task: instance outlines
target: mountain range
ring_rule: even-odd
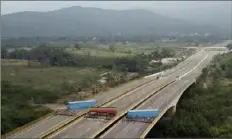
[[[166,35],[172,32],[183,34],[198,33],[204,33],[219,34],[225,31],[213,26],[209,26],[194,24],[190,22],[172,18],[158,14],[148,10],[114,10],[95,8],[86,8],[78,6],[73,7],[65,8],[53,11],[43,12],[32,12],[28,11],[9,14],[3,15],[1,16],[2,22],[2,37],[35,37],[39,36],[44,37],[52,37],[75,36],[82,36],[86,37],[93,36],[132,36],[153,35],[157,35],[159,36]]]

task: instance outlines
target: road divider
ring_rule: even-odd
[[[73,119],[68,119],[64,122],[63,122],[59,125],[56,126],[56,127],[49,130],[43,133],[36,137],[41,138],[47,138],[51,136],[57,132],[57,131],[61,130],[67,126],[71,125],[73,123],[77,120],[80,121],[88,111],[89,110],[86,110],[82,112],[78,114],[79,115],[71,118]],[[96,106],[96,107],[100,107],[106,105],[108,105],[108,103],[112,103],[112,102],[117,100],[127,95],[128,95],[128,93],[143,86],[145,87],[149,83],[157,79],[152,79],[154,80],[148,80],[144,83],[130,90],[125,92],[126,93],[121,94],[118,96],[114,98],[110,99],[103,103]],[[165,75],[166,76],[182,69],[183,68],[191,62],[191,60],[187,59],[190,60],[179,68],[175,70],[173,69],[172,68],[171,72]],[[112,121],[114,119],[113,117]]]
[[[125,110],[119,114],[119,115],[115,117],[111,120],[103,127],[97,131],[92,135],[88,138],[97,138],[106,131],[112,126],[118,122],[118,121],[126,115],[128,110],[130,110],[134,109],[144,102],[151,97],[164,88],[171,84],[175,82],[175,80],[173,80],[159,88],[159,89],[150,94],[144,98],[140,99],[140,101],[132,106],[126,110]]]
[[[87,113],[87,110],[84,110],[77,115],[66,120],[60,124],[56,125],[56,127],[48,130],[47,131],[40,134],[35,137],[37,138],[44,138],[50,135],[58,130],[59,130],[63,127],[68,125],[73,122],[82,117]],[[25,129],[30,127],[34,124],[48,117],[48,116],[52,116],[56,113],[54,112],[52,112],[31,122],[23,126],[19,127],[12,131],[6,134],[2,135],[3,138],[10,136]],[[105,105],[110,102],[114,100],[118,99],[125,96],[125,95],[134,90],[137,88],[142,87],[142,86],[147,84],[157,79],[151,79],[144,82],[144,83],[129,90],[124,93],[121,94],[114,98],[107,100],[107,101],[100,104],[95,107],[99,107]],[[172,68],[171,72],[165,75],[166,76],[173,73],[173,72],[177,71],[181,69],[190,62],[190,61],[186,63],[179,68],[175,70],[173,69]]]
[[[104,131],[102,128],[101,131],[97,131],[100,132],[94,136],[90,136],[93,138],[99,138],[97,137],[101,138],[103,137],[108,133],[115,127],[117,126],[115,125],[121,123],[120,122],[113,124],[113,123],[110,125],[108,125],[113,127],[109,128],[111,127],[105,127]],[[142,135],[141,137],[145,136],[155,124],[162,116],[167,110],[169,107],[164,111],[160,111],[162,112],[157,116],[159,117],[155,118],[149,126]],[[176,80],[174,81],[168,85],[165,86],[165,87],[161,87],[161,89],[160,89],[150,96],[145,100],[141,101],[143,102],[138,105],[136,106],[138,107],[144,102],[148,99],[150,98],[159,92],[160,90],[172,84],[174,84],[175,81],[178,81]],[[207,58],[208,55],[206,55],[206,57],[201,61],[191,70],[190,71],[189,73],[188,71],[186,75],[191,72],[195,69],[203,62],[205,58]],[[118,118],[120,119],[116,121],[118,121],[124,117],[126,113],[124,111],[124,115],[121,116],[123,117]],[[107,132],[104,132],[105,131]]]
[[[44,132],[37,136],[35,137],[38,138],[47,138],[53,134],[54,134],[58,131],[63,129],[64,127],[68,126],[77,120],[80,121],[79,119],[83,118],[84,116],[88,111],[89,110],[85,110],[83,111],[79,113],[78,112],[78,116],[75,116],[68,119],[63,122],[60,123],[62,124],[59,124],[55,127]],[[144,81],[146,82],[138,86],[131,89],[132,90],[126,91],[127,92],[121,94],[114,98],[110,99],[107,100],[107,101],[97,105],[96,107],[101,107],[108,104],[108,103],[112,103],[112,102],[121,98],[125,96],[132,91],[139,88],[144,87],[148,85],[148,83],[155,81],[156,80],[146,80],[148,81]]]
[[[168,104],[160,113],[152,122],[145,130],[141,135],[139,138],[145,138],[146,136],[149,132],[159,120],[166,112],[172,105],[174,101],[175,103],[176,99],[172,99],[171,103],[170,101],[167,101],[166,104]],[[194,81],[189,83],[191,84],[188,84],[185,88],[183,88],[181,92],[183,92],[180,94],[184,94],[183,93],[189,86],[192,86],[190,85],[196,80],[192,80]],[[180,97],[178,96],[177,96],[175,97]]]

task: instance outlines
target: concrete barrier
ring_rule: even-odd
[[[86,110],[85,109],[82,113],[77,116],[72,117],[69,119],[68,119],[57,126],[55,128],[47,130],[47,131],[38,136],[38,138],[47,138],[53,134],[57,131],[60,130],[65,127],[69,125],[75,121],[80,121],[88,111]],[[151,82],[155,80],[148,80],[146,81],[142,84],[133,88],[128,91],[125,91],[127,92],[121,94],[114,98],[110,99],[109,99],[106,101],[102,103],[97,105],[96,107],[98,107],[106,105],[111,102],[115,100],[117,100],[123,97],[129,93],[130,92],[137,88],[142,87],[142,86]]]
[[[125,116],[126,116],[127,112],[127,110],[126,110],[122,112],[117,116],[115,117],[111,120],[103,127],[101,128],[88,138],[98,138],[99,136],[100,135],[108,128],[111,126],[112,126],[118,122],[116,121],[118,121]],[[162,89],[175,82],[175,80],[174,80],[172,81],[171,81],[168,83],[164,85],[157,90],[145,97],[139,100],[139,102],[133,105],[129,108],[127,109],[134,109],[136,108],[141,104],[147,100],[158,92]]]

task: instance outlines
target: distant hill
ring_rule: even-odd
[[[79,6],[75,6],[58,10],[46,12],[20,12],[11,14],[7,14],[2,16],[2,37],[34,37],[38,36],[49,37],[54,36],[58,37],[65,36],[83,36],[87,37],[92,36],[112,36],[121,35],[125,36],[160,35],[166,35],[171,32],[184,33],[191,33],[195,32],[202,33],[218,33],[222,31],[214,27],[196,25],[176,19],[172,19],[168,17],[153,13],[153,12],[145,10],[128,10],[120,11],[103,9],[95,8],[84,8]]]

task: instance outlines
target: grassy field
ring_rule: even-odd
[[[51,107],[63,106],[68,101],[73,101],[80,100],[95,94],[105,89],[125,82],[129,80],[125,71],[117,71],[113,70],[107,77],[111,79],[106,84],[102,85],[99,84],[100,74],[107,72],[110,68],[107,70],[103,68],[113,63],[118,57],[131,56],[141,53],[150,53],[156,49],[159,46],[155,44],[143,44],[129,43],[125,45],[121,43],[117,43],[113,45],[114,52],[110,49],[109,45],[101,44],[93,44],[82,47],[80,51],[72,46],[65,47],[66,51],[75,54],[92,56],[88,63],[90,66],[83,66],[83,68],[77,67],[60,67],[54,66],[50,67],[42,66],[38,61],[31,61],[29,68],[27,60],[5,59],[1,59],[2,69],[1,67],[2,80],[1,84],[2,94],[2,127],[1,134],[5,133],[19,126],[21,126],[42,116],[49,112]],[[187,54],[187,51],[181,50],[172,44],[166,44],[159,47],[163,47],[174,50],[177,55],[182,54]],[[150,71],[154,73],[157,68]],[[29,48],[23,47],[22,49],[31,49]],[[62,46],[55,46],[53,47],[64,47]],[[18,109],[21,111],[14,111]],[[94,58],[95,56],[99,58]]]
[[[2,80],[10,81],[14,84],[19,85],[25,85],[32,86],[35,88],[41,88],[54,89],[61,88],[63,84],[67,83],[79,85],[86,81],[89,82],[94,82],[98,79],[100,74],[105,72],[105,70],[99,70],[91,68],[86,68],[64,67],[49,67],[45,68],[41,67],[33,67],[31,68],[27,66],[27,61],[25,60],[2,60]]]
[[[157,47],[169,49],[171,49],[177,52],[179,51],[180,52],[181,51],[180,48],[188,46],[188,44],[186,43],[167,42],[163,43],[140,43],[142,44],[134,43],[123,43],[119,42],[112,44],[102,44],[90,42],[86,43],[79,43],[81,49],[79,50],[74,47],[74,44],[64,44],[54,43],[56,44],[51,43],[47,44],[48,46],[55,47],[64,47],[66,51],[70,52],[70,53],[82,55],[95,56],[100,57],[98,56],[105,57],[118,57],[131,56],[142,53],[148,54],[157,49]],[[20,49],[30,50],[32,48],[22,47]],[[110,45],[112,45],[114,52],[110,49]],[[15,48],[10,48],[9,51],[13,51],[14,49]]]
[[[73,47],[66,48],[66,51],[76,54],[86,55],[93,56],[112,57],[131,56],[142,53],[148,54],[157,49],[157,47],[169,49],[171,49],[175,51],[182,51],[179,49],[188,45],[184,43],[180,44],[176,43],[158,43],[160,44],[154,43],[148,43],[144,44],[130,43],[126,44],[120,43],[116,43],[112,45],[114,49],[114,52],[110,50],[110,45],[102,44],[87,44],[83,46],[80,50],[78,50]]]

